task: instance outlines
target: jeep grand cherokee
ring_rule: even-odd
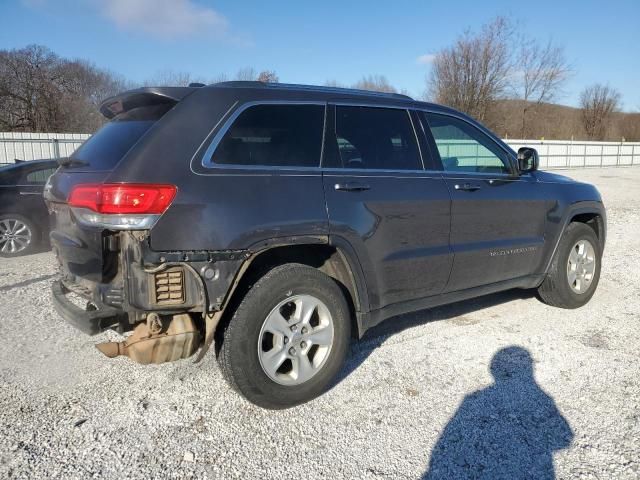
[[[199,361],[214,341],[218,361],[229,384],[251,401],[266,408],[286,408],[321,395],[341,368],[352,336],[361,337],[368,328],[396,315],[512,288],[536,289],[544,302],[563,308],[577,308],[588,302],[597,287],[605,238],[605,208],[595,187],[539,170],[537,151],[524,147],[517,154],[483,126],[458,111],[403,96],[336,88],[245,82],[225,82],[209,86],[145,88],[125,92],[102,103],[101,112],[111,121],[81,146],[50,180],[44,193],[55,222],[51,238],[63,275],[53,286],[53,299],[60,315],[89,335],[109,329],[132,333],[123,341],[97,345],[106,356],[126,355],[141,363],[159,363],[197,355]]]

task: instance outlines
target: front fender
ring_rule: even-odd
[[[585,201],[578,201],[569,205],[563,212],[562,215],[556,215],[554,219],[553,213],[548,216],[551,223],[556,219],[554,232],[550,237],[548,245],[551,247],[547,249],[547,254],[545,257],[543,273],[547,273],[558,248],[561,239],[567,227],[576,216],[587,214],[600,216],[601,220],[599,224],[599,239],[602,249],[604,249],[606,238],[606,210],[604,205],[601,200],[587,200]]]

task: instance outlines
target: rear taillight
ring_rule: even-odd
[[[68,202],[79,221],[84,224],[114,229],[147,229],[153,226],[162,213],[166,211],[175,197],[177,190],[176,186],[161,184],[81,184],[74,187],[69,195]]]
[[[74,186],[69,197],[68,204],[72,207],[86,208],[97,213],[110,214],[162,214],[169,206],[175,196],[177,190],[175,186],[171,185],[143,184],[87,184]]]

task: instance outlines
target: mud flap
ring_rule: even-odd
[[[194,363],[200,363],[208,351],[210,347],[213,342],[215,336],[215,332],[224,311],[217,311],[216,313],[210,314],[205,315],[205,337],[204,342],[197,356],[194,361]]]

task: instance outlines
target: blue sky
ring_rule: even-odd
[[[610,84],[621,92],[624,110],[640,111],[640,0],[616,1],[462,1],[397,1],[391,2],[333,0],[301,1],[119,0],[0,0],[0,48],[17,48],[33,43],[45,45],[62,56],[86,59],[136,81],[147,79],[164,70],[184,72],[210,79],[221,73],[232,75],[241,68],[274,69],[283,82],[320,84],[332,79],[349,86],[366,74],[383,74],[395,86],[419,98],[425,90],[425,80],[430,68],[429,61],[418,61],[452,43],[466,28],[476,29],[497,15],[505,15],[517,21],[523,32],[544,42],[550,38],[563,47],[575,73],[566,85],[560,103],[576,105],[580,90],[585,86],[597,82]]]

